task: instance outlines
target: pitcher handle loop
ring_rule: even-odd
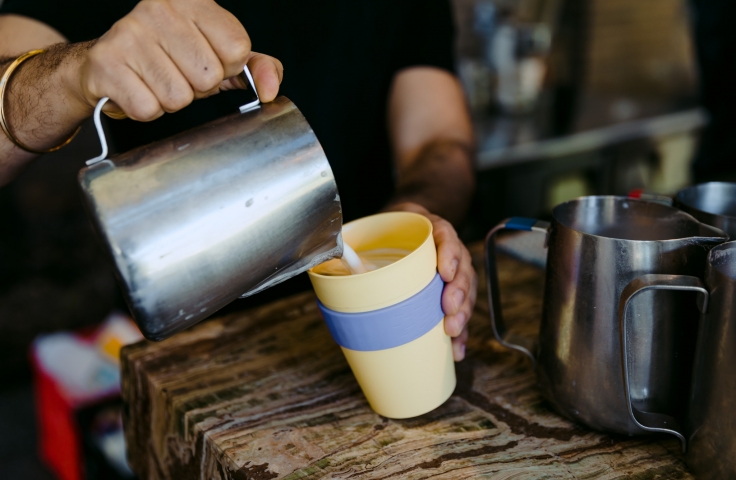
[[[102,150],[100,155],[85,162],[88,167],[106,159],[108,154],[108,146],[103,128],[101,123],[100,116],[102,108],[109,99],[109,97],[103,97],[98,102],[95,108],[93,116],[94,123],[101,144]]]
[[[100,116],[103,106],[109,101],[109,97],[103,97],[97,102],[93,116],[94,124],[102,147],[101,154],[96,157],[86,161],[86,166],[91,166],[107,159],[108,151],[108,145],[106,140],[106,136],[102,127]],[[245,113],[259,107],[261,102],[251,73],[246,64],[243,68],[243,74],[247,82],[249,87],[253,92],[255,96],[255,100],[239,107],[240,113]]]
[[[677,437],[681,443],[684,454],[687,444],[683,428],[675,418],[665,414],[640,411],[632,404],[629,377],[628,327],[627,312],[630,304],[638,294],[647,290],[660,290],[689,291],[698,293],[698,308],[703,313],[707,312],[709,297],[709,293],[700,279],[696,277],[684,275],[647,274],[639,277],[630,282],[624,289],[621,295],[619,303],[619,318],[621,353],[621,358],[623,369],[623,379],[625,398],[631,420],[639,427],[646,431],[671,434]]]
[[[494,336],[499,343],[505,347],[519,351],[531,359],[533,367],[536,368],[536,358],[534,353],[536,349],[536,340],[515,335],[507,331],[502,315],[495,252],[495,235],[502,230],[533,231],[547,234],[550,226],[549,222],[519,217],[513,217],[503,221],[490,231],[485,240],[485,262],[487,282],[488,299],[491,323]],[[548,243],[545,239],[545,248]]]
[[[253,110],[260,107],[261,101],[251,73],[246,64],[243,68],[242,74],[245,79],[248,86],[253,92],[255,96],[254,100],[246,104],[239,107],[240,113],[245,113]]]

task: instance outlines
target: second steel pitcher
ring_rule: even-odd
[[[509,219],[491,230],[486,240],[486,263],[492,324],[495,336],[503,345],[524,352],[535,363],[541,391],[559,413],[595,429],[626,434],[646,433],[631,417],[625,393],[619,323],[619,304],[626,285],[645,274],[689,275],[702,278],[708,250],[728,238],[721,230],[700,223],[688,214],[662,204],[611,196],[594,196],[576,199],[554,207],[552,224],[528,219]],[[629,306],[631,325],[630,352],[637,354],[629,360],[629,383],[633,404],[644,412],[654,411],[682,418],[686,404],[695,335],[699,313],[694,297],[685,293],[659,290],[642,292]],[[536,230],[547,234],[548,252],[543,316],[538,340],[516,337],[506,329],[501,314],[493,238],[502,229]]]

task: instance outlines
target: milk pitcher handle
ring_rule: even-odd
[[[102,161],[107,159],[108,151],[108,146],[105,134],[100,117],[103,106],[110,100],[109,97],[103,97],[98,102],[94,110],[93,117],[94,124],[101,144],[101,154],[96,157],[86,161],[86,166],[91,166]],[[240,113],[246,113],[259,107],[261,102],[251,73],[246,64],[243,68],[242,76],[247,85],[249,91],[253,94],[253,98],[247,103],[239,107]]]
[[[632,301],[639,293],[649,290],[662,290],[689,291],[698,293],[697,302],[699,310],[704,313],[708,310],[709,294],[702,281],[698,277],[683,275],[648,274],[639,277],[630,282],[624,289],[620,298],[618,311],[619,315],[621,358],[623,369],[623,380],[625,396],[630,418],[639,427],[647,431],[672,434],[680,440],[684,453],[686,449],[686,440],[682,426],[675,418],[664,414],[640,411],[632,404],[629,377],[629,349],[627,311]]]
[[[487,281],[488,299],[491,322],[493,333],[497,341],[506,347],[521,352],[530,358],[534,367],[536,367],[536,339],[518,336],[507,331],[502,315],[498,281],[495,246],[495,235],[502,230],[533,231],[547,234],[550,226],[549,222],[519,217],[512,217],[501,222],[489,232],[485,240],[485,262]]]

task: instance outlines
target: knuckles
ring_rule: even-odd
[[[146,1],[142,1],[137,4],[132,13],[134,19],[137,15],[141,15],[143,19],[148,20],[160,25],[170,22],[174,14],[173,8],[166,1],[156,0],[148,0]]]
[[[456,232],[452,226],[448,221],[443,219],[440,219],[434,222],[434,230],[437,235],[442,236],[451,236]]]
[[[208,64],[200,67],[199,75],[191,79],[192,86],[198,93],[202,94],[210,92],[218,88],[224,77],[224,73],[221,65],[215,61],[213,65]]]
[[[181,87],[170,91],[166,98],[162,102],[163,109],[167,112],[172,113],[182,109],[190,104],[194,98],[194,94],[190,88]]]
[[[131,102],[127,105],[125,107],[121,106],[127,115],[134,120],[145,122],[154,120],[162,115],[163,113],[161,106],[158,102],[152,99],[147,101],[137,101]]]
[[[248,59],[251,52],[251,43],[250,39],[243,29],[243,33],[234,37],[221,54],[221,59],[225,69],[224,74],[229,77],[238,73],[243,67]]]
[[[198,59],[199,67],[195,70],[188,70],[185,78],[182,72],[182,85],[170,78],[155,78],[156,85],[146,85],[156,96],[147,91],[139,90],[144,86],[135,84],[136,80],[120,74],[128,69],[136,70],[147,63],[134,55],[147,55],[151,51],[150,44],[155,41],[169,29],[173,22],[181,22],[183,17],[191,16],[198,8],[210,8],[194,2],[162,0],[146,0],[138,3],[132,12],[115,23],[87,53],[87,57],[80,75],[80,80],[87,92],[98,97],[106,95],[118,97],[121,101],[116,101],[129,117],[141,121],[149,121],[159,117],[165,112],[174,112],[186,107],[196,98],[201,98],[217,92],[223,80],[239,73],[251,55],[251,42],[247,33],[240,23],[231,24],[223,21],[222,28],[227,32],[223,38],[228,38],[227,43],[217,48],[212,57]],[[278,63],[277,70],[284,68]]]

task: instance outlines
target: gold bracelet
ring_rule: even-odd
[[[65,141],[61,144],[55,147],[45,150],[37,150],[27,146],[22,143],[11,133],[10,128],[5,115],[4,103],[6,88],[10,78],[16,68],[23,62],[29,58],[45,52],[45,50],[40,49],[30,51],[20,56],[10,64],[0,80],[0,127],[8,138],[18,147],[28,152],[32,153],[41,154],[53,152],[67,145],[73,140],[80,130],[81,126],[77,128],[75,132]]]

